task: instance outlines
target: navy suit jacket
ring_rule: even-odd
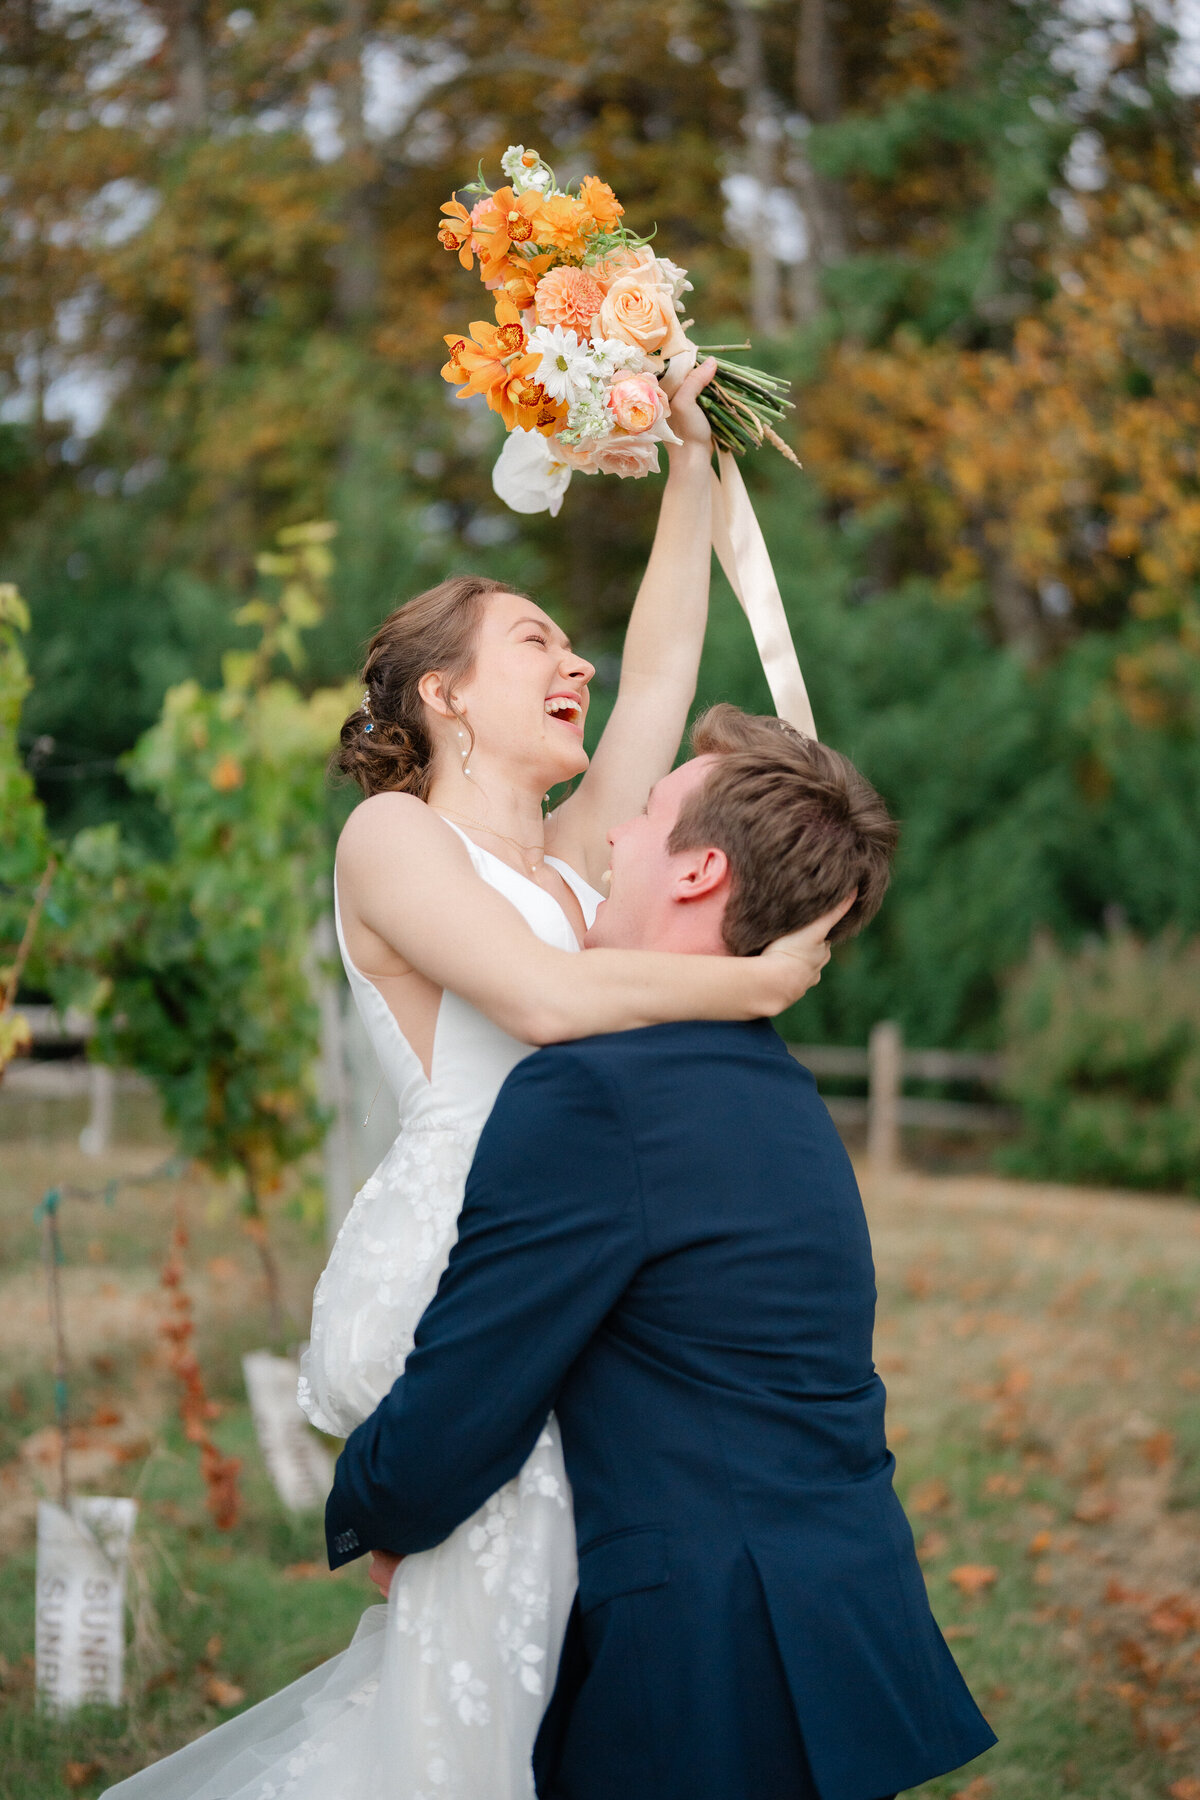
[[[932,1618],[884,1436],[884,1389],[871,1361],[875,1290],[869,1237],[853,1171],[813,1082],[768,1024],[685,1023],[607,1035],[538,1051],[510,1073],[479,1142],[451,1259],[400,1380],[344,1447],[325,1516],[333,1566],[370,1547],[410,1554],[436,1545],[522,1467],[553,1407],[574,1494],[580,1592],[534,1762],[542,1800],[776,1800],[877,1800],[959,1766],[994,1743]]]

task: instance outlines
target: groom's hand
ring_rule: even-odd
[[[391,1582],[396,1570],[403,1558],[390,1552],[375,1550],[372,1555],[368,1573],[370,1581],[376,1586],[384,1600],[388,1598]]]

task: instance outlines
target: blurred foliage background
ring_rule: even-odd
[[[1200,419],[1200,52],[1169,6],[1038,0],[520,0],[264,0],[230,9],[200,0],[25,0],[4,10],[0,101],[0,575],[19,586],[32,614],[19,749],[54,839],[91,848],[66,859],[58,916],[84,891],[88,918],[139,944],[114,840],[188,912],[205,868],[245,924],[264,865],[241,853],[268,814],[308,870],[325,866],[342,799],[319,797],[320,731],[373,626],[396,601],[454,570],[478,568],[533,588],[599,664],[598,724],[655,517],[658,483],[575,480],[558,521],[508,515],[489,489],[499,423],[440,383],[441,333],[469,321],[477,290],[435,240],[439,202],[514,141],[536,145],[566,179],[598,172],[696,283],[691,307],[709,339],[752,335],[758,357],[795,380],[802,475],[764,453],[749,471],[824,736],[857,759],[905,822],[895,889],[879,922],[838,961],[790,1024],[794,1037],[861,1043],[876,1018],[897,1017],[914,1044],[1010,1046],[1018,1070],[1049,1067],[1043,1007],[1003,1000],[1039,932],[1056,940],[1055,1018],[1078,1008],[1082,1037],[1108,1030],[1100,945],[1118,936],[1122,989],[1150,1007],[1168,959],[1200,926],[1200,498],[1196,434]],[[336,524],[335,562],[320,605],[303,613],[304,667],[274,638],[258,679],[290,682],[296,702],[278,702],[281,758],[248,736],[227,654],[263,646],[257,555],[277,534],[316,518]],[[700,697],[769,706],[744,623],[719,584]],[[1079,1080],[1142,1111],[1160,1104],[1113,1043]],[[1106,1178],[1200,1182],[1200,1150],[1175,1155],[1102,1160]],[[41,854],[14,856],[6,898],[15,919]],[[196,981],[206,964],[177,938],[158,956]],[[207,710],[223,722],[210,751],[180,732]],[[265,1088],[307,1121],[296,1070]],[[45,980],[79,957],[47,934]],[[90,977],[113,981],[112,946],[88,949]],[[230,780],[248,755],[268,787]],[[167,1023],[143,1067],[169,1063]],[[86,882],[109,869],[108,915]],[[1049,993],[1050,949],[1026,981]],[[224,930],[213,908],[189,932]],[[263,1008],[278,1019],[284,976]]]

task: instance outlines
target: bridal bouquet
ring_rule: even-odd
[[[658,444],[679,442],[668,423],[669,397],[663,381],[674,358],[683,372],[710,351],[750,346],[698,346],[688,337],[682,295],[692,290],[685,271],[620,224],[624,209],[607,183],[586,175],[575,193],[558,187],[553,172],[536,151],[510,145],[501,162],[509,184],[493,192],[482,177],[461,192],[478,196],[470,210],[456,197],[443,204],[439,240],[469,270],[478,259],[480,280],[494,296],[494,321],[473,321],[468,336],[445,335],[450,357],[440,373],[463,397],[482,394],[510,432],[493,474],[494,491],[515,512],[557,514],[573,471],[639,477],[658,469]],[[719,449],[739,454],[768,440],[793,461],[797,460],[772,427],[790,406],[783,380],[718,358],[718,373],[699,397]]]

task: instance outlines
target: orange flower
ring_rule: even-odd
[[[582,338],[590,336],[592,322],[602,305],[605,293],[586,271],[569,265],[563,265],[551,269],[538,284],[535,297],[535,311],[540,324],[574,329]]]
[[[494,270],[486,285],[508,299],[519,308],[527,308],[532,305],[539,279],[550,267],[554,259],[552,254],[518,259],[507,258]]]
[[[596,229],[594,218],[582,201],[565,195],[552,195],[543,199],[539,195],[534,224],[537,243],[547,248],[555,248],[568,255],[582,255],[588,238]]]
[[[468,397],[482,393],[488,396],[488,404],[497,410],[492,395],[506,386],[519,358],[522,366],[537,367],[537,359],[524,357],[526,337],[519,310],[508,298],[501,294],[496,301],[496,322],[476,321],[470,325],[470,338],[448,334],[445,338],[451,356],[440,372],[444,380],[464,383],[457,397]]]
[[[610,186],[594,176],[587,176],[581,183],[580,198],[587,211],[595,221],[597,227],[602,230],[611,230],[617,223],[624,211]]]
[[[542,204],[541,195],[532,189],[517,197],[511,188],[502,188],[474,208],[474,230],[484,281],[490,280],[514,246],[543,241],[536,236],[535,220]]]
[[[506,381],[493,387],[488,396],[488,406],[500,414],[507,428],[536,429],[549,436],[565,419],[567,408],[550,400],[545,390],[535,378],[541,360],[539,355],[521,356],[509,365]]]
[[[453,199],[441,206],[441,212],[446,215],[439,227],[438,238],[445,249],[457,253],[462,266],[469,271],[475,263],[469,244],[472,228],[470,215],[460,201]]]

